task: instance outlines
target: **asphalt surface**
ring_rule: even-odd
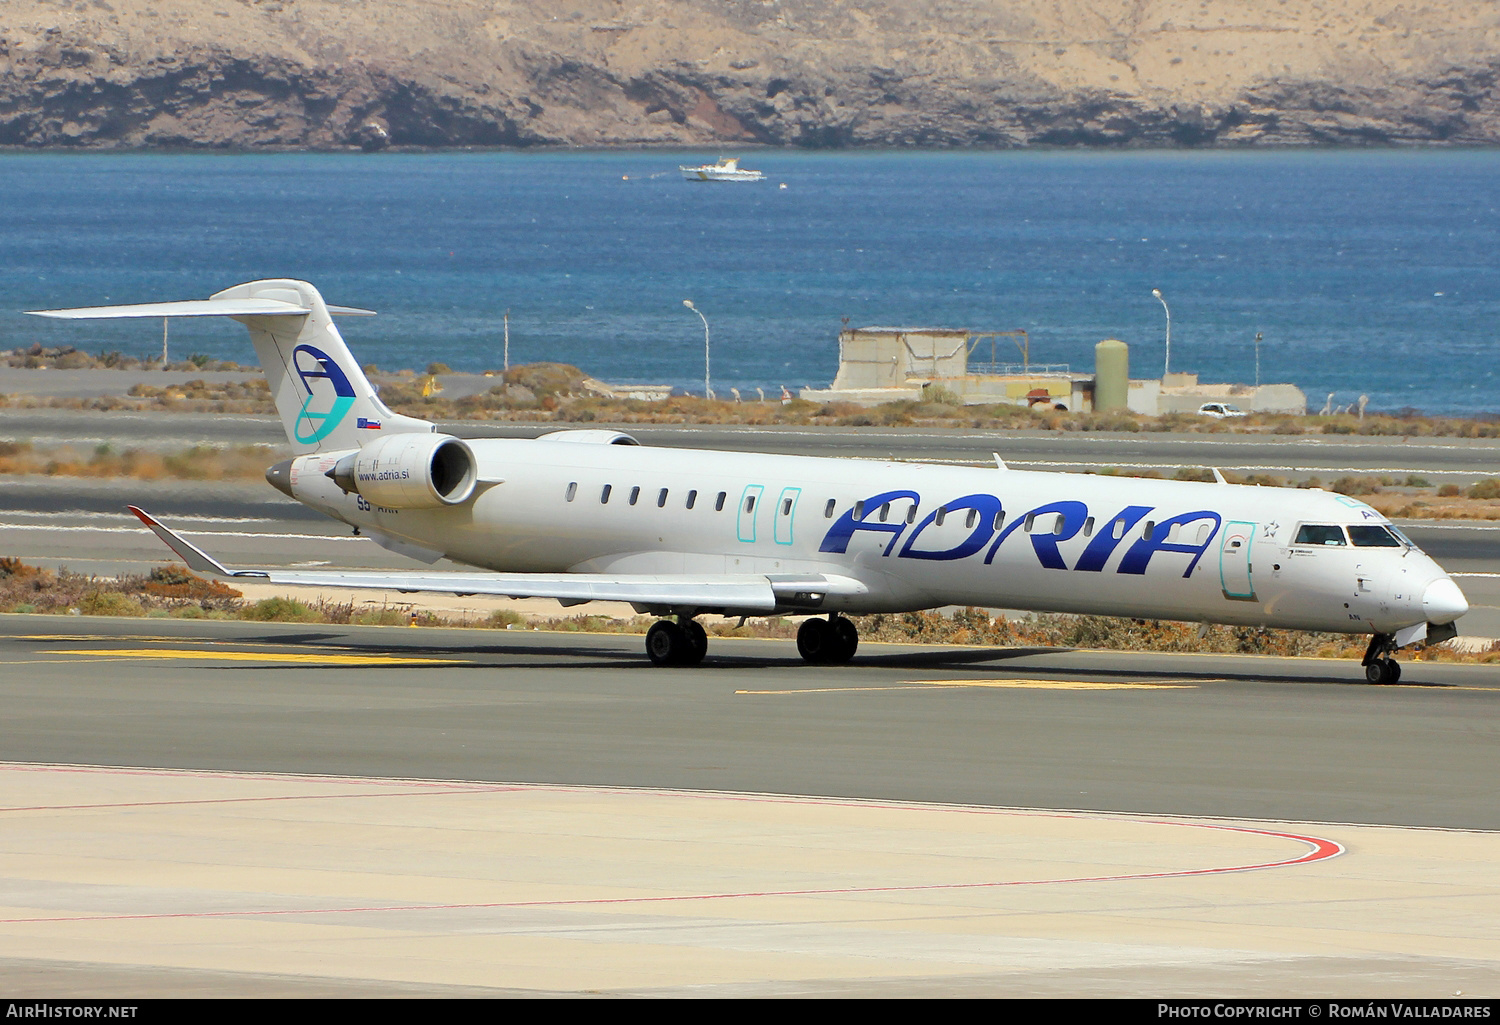
[[[1495,667],[1407,662],[1401,686],[1370,687],[1353,661],[866,645],[850,667],[807,667],[789,642],[715,639],[702,667],[659,671],[644,658],[642,637],[73,617],[0,616],[0,762],[14,791],[0,881],[13,897],[0,925],[0,981],[11,994],[465,995],[536,992],[954,995],[1431,994],[1495,989],[1494,888],[1484,881],[1500,816],[1492,785],[1500,765],[1500,674]],[[24,476],[0,480],[0,553],[92,572],[137,571],[165,560],[158,542],[121,509],[126,501],[148,507],[232,564],[410,566],[259,483],[102,481]],[[1335,837],[1353,853],[1308,876],[1303,869],[1205,876],[1202,889],[1154,885],[1149,874],[1178,855],[1156,841],[1140,845],[1142,880],[1047,888],[837,902],[805,897],[668,914],[621,909],[645,891],[675,903],[711,884],[753,890],[843,886],[854,871],[896,891],[949,881],[956,853],[983,852],[997,872],[1035,863],[1048,875],[1120,856],[1113,830],[1148,826],[1081,819],[1073,847],[1021,833],[1049,817],[1020,818],[980,844],[933,827],[935,813],[965,819],[973,806],[1190,817]],[[1492,474],[1494,450],[1476,442],[1402,450],[1380,439],[1301,446],[1289,440],[1018,435],[1000,439],[1044,469],[1128,464],[1126,457],[1249,465],[1269,451],[1282,461],[1389,473],[1402,454],[1430,480]],[[701,432],[657,428],[649,442],[985,462],[997,439],[967,432]],[[1500,636],[1500,525],[1407,524],[1415,539],[1455,572],[1477,608],[1459,627]],[[283,442],[274,420],[162,417],[83,419],[67,413],[55,428],[121,446]],[[389,790],[407,780],[467,780],[494,786],[494,804],[344,805],[317,788]],[[798,794],[827,804],[797,829],[756,823],[742,794]],[[841,809],[846,800],[933,802],[896,811],[887,833]],[[407,908],[363,923],[356,953],[335,909],[350,901]],[[527,786],[604,787],[599,796],[534,792],[540,818],[515,818]],[[45,442],[40,423],[3,412],[0,432]],[[539,885],[576,911],[528,911]],[[419,849],[396,855],[398,835]]]
[[[1493,785],[1500,771],[1500,676],[1493,667],[1412,663],[1396,687],[1366,686],[1357,664],[1319,660],[867,645],[849,668],[808,667],[789,642],[715,639],[703,667],[657,670],[644,659],[641,637],[25,616],[0,618],[0,698],[9,726],[0,739],[0,761],[39,762],[705,789],[1027,807],[1500,829]],[[373,664],[340,665],[350,655],[374,658]],[[229,645],[263,657],[229,656]],[[382,664],[391,655],[421,662]]]
[[[1416,438],[1411,439],[1332,435],[1167,434],[1108,432],[1000,431],[912,428],[823,428],[684,425],[625,425],[621,427],[644,444],[872,458],[892,458],[984,464],[997,452],[1014,467],[1033,469],[1105,468],[1172,469],[1183,466],[1216,466],[1224,470],[1333,478],[1347,474],[1421,475],[1436,483],[1462,483],[1500,474],[1500,439]],[[285,435],[275,417],[231,414],[0,409],[0,437],[46,445],[73,444],[90,447],[103,444],[177,450],[196,444],[225,445],[258,444],[284,447]],[[463,437],[533,437],[551,430],[605,427],[600,424],[548,424],[463,421],[439,425]]]

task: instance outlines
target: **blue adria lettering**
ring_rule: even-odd
[[[906,526],[904,520],[898,517],[894,522],[883,522],[871,519],[880,508],[887,503],[903,500],[920,503],[920,495],[907,489],[878,493],[842,515],[829,530],[820,546],[820,552],[845,553],[856,531],[864,531],[891,534],[892,538],[883,553],[888,557]],[[856,510],[863,512],[862,518],[855,519]]]
[[[1136,527],[1154,511],[1152,506],[1130,505],[1091,528],[1088,543],[1070,568],[1060,546],[1078,537],[1092,517],[1086,503],[1072,499],[1046,503],[1012,518],[1001,530],[996,527],[1005,519],[1002,499],[990,494],[972,494],[953,499],[923,516],[910,530],[907,517],[891,505],[908,502],[921,507],[921,495],[908,489],[877,493],[851,507],[828,529],[818,551],[845,554],[858,532],[865,531],[886,537],[880,557],[935,561],[963,560],[985,550],[983,564],[992,565],[1002,545],[1018,531],[1027,538],[1042,568],[1101,573],[1120,548],[1126,547],[1115,572],[1134,575],[1144,575],[1157,554],[1190,556],[1182,575],[1188,578],[1220,533],[1222,516],[1208,509],[1170,516],[1137,532]],[[951,532],[939,543],[934,536],[942,533],[943,521],[961,517],[969,533],[959,539]]]

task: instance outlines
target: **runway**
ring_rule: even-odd
[[[1446,995],[1500,991],[1500,897],[1489,869],[1500,847],[1493,791],[1500,682],[1488,668],[1412,665],[1409,687],[1367,688],[1346,667],[1320,661],[869,646],[852,668],[806,668],[785,641],[719,641],[698,670],[652,670],[632,637],[9,616],[2,622],[0,691],[10,727],[0,742],[0,813],[9,820],[0,854],[0,976],[11,993],[108,992],[429,993],[1180,995]]]

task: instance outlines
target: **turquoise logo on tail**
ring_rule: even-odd
[[[322,440],[338,427],[354,403],[356,394],[346,375],[326,353],[310,345],[297,345],[292,354],[292,366],[306,395],[292,431],[298,443],[311,444]]]

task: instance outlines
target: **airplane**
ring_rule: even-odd
[[[194,570],[226,578],[259,578],[273,583],[555,599],[567,606],[610,599],[659,618],[646,635],[646,655],[659,667],[701,663],[709,643],[697,616],[803,616],[796,647],[809,664],[834,665],[851,661],[860,639],[849,616],[965,605],[1371,635],[1362,663],[1371,684],[1399,680],[1398,649],[1453,638],[1468,601],[1447,573],[1385,517],[1357,499],[1323,491],[1228,484],[1216,469],[1214,483],[1013,470],[997,455],[994,468],[650,447],[617,430],[558,430],[534,439],[463,439],[385,406],[349,351],[332,318],[371,312],[326,304],[311,283],[271,278],[237,285],[200,300],[29,312],[64,319],[226,316],[246,325],[295,455],[265,471],[270,485],[393,551],[430,565],[445,557],[483,572],[380,572],[230,569],[138,507],[131,510]]]

